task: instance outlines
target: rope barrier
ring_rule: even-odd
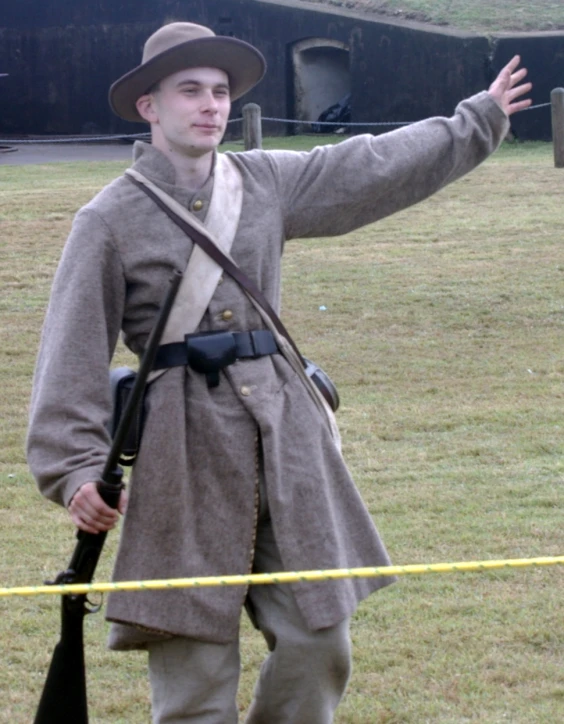
[[[269,121],[290,124],[315,126],[350,127],[361,127],[384,126],[394,126],[409,125],[414,123],[417,121],[393,122],[342,122],[337,120],[329,121],[316,121],[304,120],[282,119],[267,117],[261,117],[261,121]]]
[[[106,135],[102,136],[41,139],[0,139],[0,144],[22,145],[31,144],[88,143],[118,141],[125,141],[129,139],[149,139],[149,133],[145,132],[134,134]],[[327,126],[343,128],[362,127],[404,126],[415,123],[418,121],[352,122],[299,120],[270,117],[261,117],[261,121],[310,126]],[[551,106],[550,102],[529,107],[523,110],[528,111]],[[228,120],[228,124],[243,122],[243,117]]]
[[[132,134],[109,135],[88,137],[84,136],[59,138],[23,139],[0,139],[0,144],[45,144],[76,143],[105,142],[118,140],[122,141],[128,139],[150,139],[150,133],[144,131],[144,133]]]
[[[521,112],[534,110],[537,109],[552,106],[551,101],[546,103],[534,105],[524,109]]]
[[[493,570],[560,565],[564,564],[564,556],[480,561],[467,561],[451,563],[419,564],[399,566],[369,567],[237,575],[200,577],[154,580],[68,584],[47,584],[38,586],[10,587],[0,588],[0,597],[33,596],[47,594],[75,595],[124,591],[132,591],[251,585],[283,584],[303,582],[314,582],[355,578],[412,575],[439,573],[483,572]]]

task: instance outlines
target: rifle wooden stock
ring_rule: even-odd
[[[63,595],[61,602],[61,629],[60,640],[55,646],[44,687],[33,724],[88,724],[88,713],[83,636],[83,622],[86,615],[97,611],[100,607],[89,607],[86,594],[76,595]],[[123,486],[122,479],[123,473],[118,464],[122,448],[130,426],[142,397],[148,376],[152,369],[159,344],[182,278],[182,272],[175,271],[171,280],[169,289],[148,340],[144,355],[120,423],[113,438],[112,443],[98,487],[99,494],[110,507],[117,508]],[[53,583],[84,583],[92,580],[106,537],[106,532],[94,534],[78,530],[77,542],[68,568],[59,574]]]

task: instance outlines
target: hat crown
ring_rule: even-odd
[[[142,63],[146,63],[158,55],[176,46],[186,42],[206,37],[214,37],[215,33],[207,27],[192,23],[186,22],[175,22],[163,26],[147,39],[143,52]]]
[[[139,114],[136,101],[161,80],[181,70],[188,68],[209,67],[218,68],[228,74],[231,100],[236,100],[256,85],[262,79],[266,66],[265,59],[258,49],[247,43],[236,38],[216,35],[213,30],[204,26],[188,22],[174,22],[163,26],[152,34],[144,44],[142,64],[134,68],[113,83],[110,89],[109,96],[110,105],[116,114],[127,121],[146,122]]]

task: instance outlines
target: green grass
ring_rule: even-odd
[[[323,365],[337,382],[343,404],[338,414],[347,461],[396,564],[562,555],[564,352],[562,170],[554,169],[549,144],[507,144],[479,169],[422,204],[344,237],[289,242],[284,261],[283,318],[305,353]],[[353,621],[354,673],[336,724],[498,724],[553,724],[563,719],[564,691],[562,601],[564,586],[560,567],[460,574],[454,573],[404,577],[397,584],[363,603]],[[73,547],[73,529],[65,512],[40,499],[22,456],[27,404],[35,354],[52,275],[75,209],[124,168],[120,163],[0,167],[0,348],[2,457],[0,463],[0,586],[38,584],[65,567]],[[0,599],[0,639],[3,647],[1,723],[27,724],[33,716],[59,626],[58,597]],[[99,614],[85,620],[92,724],[112,724],[150,721],[144,655],[110,653],[105,650],[107,624]],[[244,622],[241,709],[247,706],[264,648],[259,636]],[[118,535],[111,534],[96,579],[107,579]],[[306,147],[325,138],[265,139],[265,146]]]
[[[564,4],[555,0],[528,0],[530,2],[506,0],[323,0],[303,0],[309,3],[363,12],[369,14],[403,20],[410,20],[479,33],[485,33],[505,31],[522,32],[564,30]]]

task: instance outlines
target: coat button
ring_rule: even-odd
[[[193,209],[196,211],[200,211],[203,207],[203,201],[199,200],[196,200],[193,204]]]
[[[233,318],[233,314],[232,310],[227,309],[226,308],[221,315],[221,317],[224,321],[228,321],[232,319]]]
[[[251,389],[247,386],[242,386],[240,390],[241,394],[242,395],[246,397],[251,395]]]

